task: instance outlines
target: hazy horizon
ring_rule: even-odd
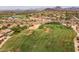
[[[50,8],[57,7],[55,6],[0,6],[0,10],[11,10],[20,9],[24,10],[33,9],[39,9]],[[79,7],[77,6],[59,6],[63,8],[70,7]]]

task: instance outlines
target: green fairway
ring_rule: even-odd
[[[41,52],[41,51],[45,52],[46,51],[51,52],[49,51],[58,52],[65,52],[63,51],[67,52],[71,52],[74,51],[74,47],[73,40],[76,35],[76,33],[70,28],[68,28],[60,24],[46,24],[41,26],[40,27],[40,28],[36,30],[33,31],[32,34],[28,35],[27,36],[28,32],[29,31],[24,30],[18,34],[17,35],[13,35],[11,39],[8,40],[0,50],[1,51],[21,51],[26,52],[24,51],[30,52],[28,51],[32,52],[30,51],[36,51]]]
[[[26,15],[15,15],[16,18],[20,18],[21,19],[26,18]]]

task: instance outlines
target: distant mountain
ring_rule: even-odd
[[[72,7],[68,8],[64,8],[67,10],[75,10],[79,11],[79,7]]]
[[[25,13],[38,12],[44,10],[51,10],[49,11],[54,10],[70,10],[75,11],[79,11],[79,7],[59,7],[61,6],[52,7],[48,6],[50,7],[39,8],[33,9],[20,9],[8,10],[0,10],[0,14],[3,13]],[[38,5],[38,7],[39,7],[39,6]]]
[[[73,7],[63,8],[58,6],[58,7],[51,8],[47,8],[43,10],[70,10],[75,11],[79,11],[79,7]]]
[[[0,10],[0,14],[7,13],[5,14],[10,13],[27,13],[38,12],[40,10],[25,10],[18,9],[14,10]]]

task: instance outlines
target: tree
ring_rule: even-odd
[[[20,27],[19,25],[10,29],[12,30],[16,33],[18,33],[27,28],[27,26]]]

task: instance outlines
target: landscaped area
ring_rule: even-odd
[[[32,51],[35,52],[33,51],[37,52],[35,51],[41,52],[41,51],[45,52],[46,51],[51,52],[49,51],[58,52],[70,52],[75,51],[74,48],[74,44],[73,40],[76,35],[76,34],[72,28],[63,26],[63,25],[55,23],[51,23],[53,24],[47,24],[41,25],[38,29],[34,30],[28,31],[26,29],[22,31],[18,34],[14,35],[9,39],[8,40],[3,46],[0,50],[1,51],[23,51],[21,52],[29,51],[27,52],[31,51],[30,52]],[[32,33],[30,35],[26,35],[30,32]]]

